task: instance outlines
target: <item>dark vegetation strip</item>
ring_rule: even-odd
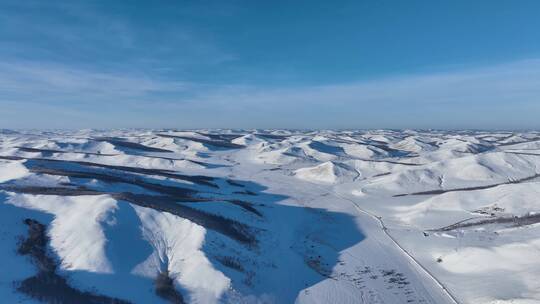
[[[107,142],[116,146],[145,152],[171,153],[174,151],[158,148],[146,146],[139,143],[132,142],[117,138],[111,137],[98,137],[92,139],[96,141]]]
[[[478,138],[484,141],[486,141],[490,143],[499,143],[504,140],[508,139],[516,135],[514,134],[510,134],[503,137],[498,137],[493,135],[487,134],[489,135],[479,136],[478,137]],[[495,139],[493,140],[487,139],[485,138],[489,138],[490,137],[495,137]]]
[[[334,137],[332,136],[327,138],[329,139],[336,142],[340,143],[351,144],[363,145],[367,145],[367,144],[361,141],[345,139],[337,137]]]
[[[440,231],[449,231],[457,229],[484,225],[491,224],[506,224],[510,223],[517,227],[529,225],[534,224],[540,222],[540,214],[528,214],[530,215],[507,217],[496,217],[479,220],[477,218],[469,219],[444,227],[436,229],[430,230],[435,232]]]
[[[445,193],[450,192],[467,191],[482,190],[497,187],[502,185],[515,184],[523,183],[540,177],[540,174],[536,174],[531,176],[516,180],[511,180],[511,181],[494,184],[482,186],[470,187],[450,189],[444,190],[444,189],[419,192],[405,194],[401,194],[393,195],[393,197],[398,197],[414,195],[436,195]]]
[[[121,192],[117,193],[93,190],[85,187],[76,187],[76,188],[62,187],[14,186],[0,185],[0,190],[19,193],[35,195],[81,196],[86,195],[111,195],[114,199],[126,201],[135,205],[153,209],[158,211],[167,212],[172,214],[189,220],[206,228],[213,230],[239,242],[248,245],[256,245],[255,229],[237,221],[180,204],[178,204],[177,198],[165,195],[159,195],[137,194],[126,192]]]
[[[75,162],[78,164],[86,166],[96,167],[115,170],[130,172],[135,173],[146,175],[153,175],[165,177],[175,179],[187,181],[194,183],[208,186],[212,187],[217,188],[218,186],[212,182],[215,178],[201,175],[189,175],[179,174],[171,170],[157,169],[152,169],[132,167],[126,166],[108,165],[96,163],[84,162]]]
[[[46,195],[69,196],[99,195],[108,194],[110,193],[93,190],[82,186],[76,187],[54,187],[32,186],[22,186],[4,185],[0,185],[0,190],[11,192],[27,194],[34,195]]]
[[[123,192],[111,195],[118,200],[123,200],[144,207],[152,208],[156,210],[170,213],[189,220],[206,228],[213,230],[229,237],[241,243],[248,245],[256,245],[257,241],[255,237],[255,229],[237,221],[223,217],[224,216],[209,213],[181,204],[177,204],[174,198],[167,196],[157,196],[128,193]]]
[[[123,154],[109,154],[89,152],[79,151],[57,150],[47,149],[43,149],[24,147],[15,147],[23,152],[46,153],[60,153],[65,154],[69,153],[78,154],[92,155],[99,156],[118,156]],[[148,158],[161,159],[173,161],[186,161],[207,167],[216,166],[216,165],[209,164],[204,162],[198,161],[182,158],[174,158],[159,156],[138,154],[133,156]],[[133,155],[131,154],[124,154],[127,155]]]
[[[81,171],[39,167],[33,167],[29,170],[33,173],[68,177],[72,178],[91,179],[96,179],[103,182],[110,183],[122,183],[137,186],[150,191],[166,194],[173,197],[178,201],[207,201],[207,199],[198,198],[194,196],[197,192],[193,190],[184,188],[151,183],[145,181],[128,175],[113,175],[95,172],[89,172]]]
[[[7,160],[25,160],[26,158],[21,157],[17,156],[0,156],[0,159]]]
[[[257,196],[257,194],[256,193],[249,190],[245,190],[243,191],[234,191],[233,194],[246,195],[253,196]]]
[[[369,147],[374,147],[382,150],[389,153],[394,156],[411,157],[416,156],[415,154],[408,151],[405,151],[396,149],[389,147],[389,143],[381,141],[370,139],[372,140],[364,140],[356,142],[355,143],[355,144],[368,146]]]
[[[106,156],[116,156],[119,154],[106,154],[90,152],[78,151],[67,151],[63,150],[45,149],[34,148],[26,147],[15,147],[19,150],[24,152],[39,153],[64,153],[83,154],[87,155]]]
[[[167,160],[172,161],[186,161],[203,166],[207,168],[224,167],[228,166],[227,165],[217,164],[213,164],[189,159],[181,158],[173,158],[160,156],[150,155],[136,155],[134,156],[141,157],[150,158]],[[126,154],[129,155],[131,154]]]
[[[504,151],[507,153],[521,155],[536,156],[540,156],[540,154],[527,152],[518,152]],[[538,151],[538,149],[535,149],[535,151]]]
[[[182,136],[177,135],[161,134],[161,133],[156,135],[167,138],[180,139],[188,140],[201,143],[207,145],[209,145],[215,147],[229,149],[238,149],[245,148],[245,146],[243,145],[235,144],[225,140],[216,140],[204,139],[192,137]]]
[[[508,146],[522,144],[527,143],[536,142],[540,140],[540,138],[534,138],[534,139],[522,141],[517,142],[499,143],[498,144],[499,147],[504,146]]]
[[[144,178],[124,172],[120,174],[115,174],[105,171],[98,172],[65,167],[54,165],[74,164],[78,162],[69,162],[33,159],[25,163],[33,173],[63,176],[72,178],[93,179],[108,183],[117,183],[133,185],[152,192],[159,193],[159,195],[147,194],[137,194],[126,192],[96,190],[85,187],[51,187],[29,186],[18,186],[10,184],[0,185],[0,190],[30,194],[74,196],[81,195],[95,195],[108,194],[118,200],[123,200],[141,206],[173,214],[225,235],[239,242],[250,245],[256,245],[256,240],[253,229],[240,222],[183,205],[178,202],[223,202],[223,199],[204,198],[197,196],[197,190],[178,187],[149,182]],[[261,215],[250,203],[234,200],[225,200],[259,216]],[[117,169],[117,166],[97,165],[101,167]]]
[[[174,280],[170,276],[169,271],[165,271],[159,273],[156,278],[155,283],[155,293],[160,297],[172,304],[185,304],[184,300],[181,294],[175,289],[174,284]]]
[[[407,163],[397,161],[387,160],[368,159],[363,159],[359,158],[355,160],[359,160],[369,162],[387,163],[400,165],[411,166],[421,166],[425,164]]]
[[[245,270],[241,262],[237,257],[227,256],[217,256],[214,258],[224,266],[237,271],[241,272],[245,272]]]
[[[388,147],[386,143],[384,144],[377,144],[369,143],[366,145],[371,146],[372,146],[380,149],[386,152],[391,154],[391,156],[398,157],[414,157],[418,155],[407,151],[399,150]]]
[[[219,188],[216,184],[211,182],[216,178],[200,175],[187,175],[175,173],[174,171],[161,169],[150,169],[125,166],[109,165],[91,162],[79,161],[62,160],[38,158],[27,158],[15,156],[0,156],[0,159],[15,160],[27,160],[30,167],[34,166],[49,167],[55,164],[60,164],[77,165],[85,167],[91,167],[135,173],[145,175],[152,175],[165,177],[173,179],[182,180],[201,185],[209,186],[215,188]]]
[[[96,294],[86,291],[81,291],[70,286],[66,279],[57,273],[58,267],[57,262],[47,253],[47,246],[49,242],[49,238],[46,234],[46,226],[35,220],[31,219],[27,219],[23,221],[28,227],[28,236],[22,240],[18,248],[18,253],[21,255],[29,256],[32,262],[38,269],[38,273],[34,276],[26,279],[20,282],[16,282],[16,289],[32,298],[42,302],[54,304],[69,304],[73,303],[84,304],[126,304],[130,302],[119,299]]]
[[[279,140],[281,141],[289,138],[291,136],[289,135],[281,135],[269,134],[255,133],[254,135],[268,139],[275,140]]]
[[[226,181],[229,185],[233,186],[240,187],[244,188],[246,186],[242,184],[237,181],[231,179],[227,179]]]
[[[69,161],[47,160],[40,159],[41,162],[45,161],[60,162],[66,164],[70,164],[79,165],[85,167],[91,167],[98,168],[135,173],[143,175],[151,175],[164,177],[173,179],[186,181],[215,188],[219,188],[216,184],[212,182],[215,178],[201,175],[189,175],[179,174],[175,172],[170,170],[156,169],[150,169],[133,167],[123,166],[110,165],[95,163],[79,161]]]
[[[245,201],[237,200],[227,200],[227,202],[238,206],[249,212],[250,212],[260,217],[264,216],[257,210],[257,209],[252,206],[254,205],[250,203]]]
[[[207,133],[197,132],[199,134],[207,137],[213,140],[222,141],[230,141],[240,137],[244,135],[240,134],[211,134]]]
[[[101,156],[118,156],[123,154],[109,154],[79,151],[57,150],[47,149],[43,149],[24,147],[15,147],[20,150],[24,152],[43,153],[60,153],[65,154],[69,153],[90,155]],[[186,161],[206,167],[218,167],[223,165],[210,164],[208,163],[182,158],[174,158],[161,156],[138,154],[124,154],[125,155],[130,155],[139,157],[168,160],[171,161]]]

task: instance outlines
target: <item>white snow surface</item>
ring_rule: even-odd
[[[150,277],[154,277],[158,271],[166,270],[176,278],[176,283],[188,291],[190,300],[195,303],[215,303],[229,287],[231,281],[224,274],[214,269],[202,250],[205,234],[204,228],[185,219],[166,213],[160,212],[147,208],[135,207],[135,211],[141,220],[143,235],[153,248],[152,256],[135,268],[134,272]]]
[[[0,135],[0,254],[3,264],[0,274],[0,299],[7,303],[40,303],[40,299],[15,287],[38,273],[40,264],[17,251],[24,237],[29,237],[25,219],[34,219],[46,226],[46,254],[58,263],[56,273],[77,290],[134,303],[394,303],[466,303],[507,304],[540,303],[540,132],[346,130],[342,131],[241,130],[142,130],[4,131]],[[169,297],[159,290],[165,283]]]
[[[81,270],[100,273],[111,273],[113,270],[105,254],[105,245],[107,240],[102,230],[102,225],[107,225],[108,213],[114,212],[117,203],[108,196],[91,196],[63,197],[40,195],[14,195],[6,202],[19,207],[33,209],[52,214],[54,218],[50,226],[49,234],[51,239],[51,244],[61,260],[61,267],[66,270]]]
[[[28,171],[26,167],[18,161],[0,161],[0,183],[7,182],[7,181],[24,177],[28,175]]]

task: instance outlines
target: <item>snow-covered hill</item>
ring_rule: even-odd
[[[8,303],[540,303],[540,200],[540,132],[502,132],[385,130],[365,131],[218,130],[153,130],[5,131],[0,132],[0,302]]]

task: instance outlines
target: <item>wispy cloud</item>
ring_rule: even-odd
[[[255,122],[267,126],[277,126],[281,124],[296,127],[306,126],[311,127],[323,126],[332,127],[432,127],[450,126],[479,127],[517,127],[521,126],[540,127],[540,123],[534,117],[540,112],[540,60],[529,60],[495,66],[419,75],[404,75],[348,84],[298,87],[288,89],[257,87],[223,87],[210,92],[206,92],[190,100],[193,106],[205,111],[216,109],[229,113],[231,118],[240,113],[250,113],[251,121],[250,126],[256,126]],[[519,115],[520,119],[513,119],[510,115]]]
[[[17,100],[21,102],[50,102],[62,104],[68,101],[72,103],[82,103],[87,101],[96,102],[121,102],[122,100],[133,101],[150,97],[156,93],[172,92],[177,93],[186,91],[191,85],[178,81],[157,80],[143,75],[135,75],[108,73],[92,71],[51,64],[47,65],[23,62],[16,63],[0,63],[0,92],[4,99]]]
[[[178,81],[141,74],[126,74],[92,71],[59,65],[46,65],[24,62],[0,63],[0,103],[32,104],[35,109],[40,109],[39,104],[58,107],[85,115],[90,118],[84,126],[95,124],[114,127],[124,126],[129,121],[129,126],[152,127],[314,127],[475,127],[479,128],[496,127],[540,127],[537,116],[540,111],[540,60],[526,60],[497,66],[418,75],[404,75],[361,82],[333,85],[306,86],[289,88],[239,85],[233,83],[226,85],[209,85],[198,83]],[[9,118],[0,115],[0,119],[9,122]],[[18,119],[24,121],[25,117],[22,112]],[[48,108],[45,112],[54,113],[54,109]],[[99,117],[99,121],[92,122],[92,117]],[[115,118],[120,116],[124,119],[120,121]]]
[[[245,87],[241,88],[239,97],[244,100],[261,101],[262,104],[286,102],[294,101],[316,103],[333,103],[337,105],[362,102],[371,103],[375,102],[390,103],[400,102],[417,104],[469,103],[478,104],[486,102],[497,103],[510,101],[517,102],[528,102],[540,98],[540,60],[529,60],[488,67],[427,74],[403,75],[366,81],[335,85],[325,85],[286,89],[265,89],[254,87],[249,88]]]

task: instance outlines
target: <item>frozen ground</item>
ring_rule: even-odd
[[[92,130],[45,132],[0,130],[0,286],[0,299],[6,303],[473,303],[540,303],[540,132],[343,131],[231,130],[122,130],[102,131]]]

